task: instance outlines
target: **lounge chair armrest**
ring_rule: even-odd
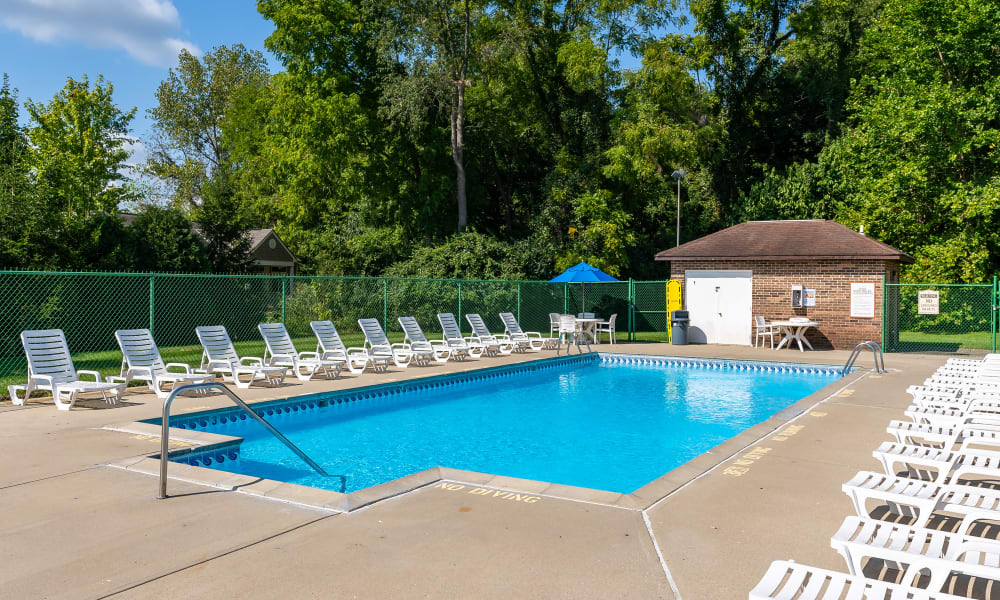
[[[412,349],[411,345],[404,342],[402,343],[397,343],[391,344],[391,346],[390,347],[394,349],[398,348],[404,350],[409,351]]]
[[[533,337],[541,339],[542,337],[541,333],[539,332],[531,331],[522,332],[528,337]]]
[[[269,360],[273,363],[281,360],[289,362],[296,362],[296,357],[291,355],[285,354],[272,354]]]
[[[259,357],[247,356],[240,358],[240,363],[241,365],[248,362],[250,363],[250,366],[259,366],[257,367],[263,366],[263,359]]]
[[[190,365],[183,363],[168,363],[164,366],[168,372],[172,368],[178,368],[183,369],[184,372],[189,374],[191,373],[191,369]]]
[[[134,378],[136,374],[137,375],[143,375],[147,377],[152,378],[153,374],[151,368],[143,366],[136,366],[128,369],[125,374],[124,378],[129,380]]]
[[[40,382],[44,382],[48,385],[52,385],[53,381],[52,377],[47,375],[38,374],[32,375],[28,378]]]
[[[299,352],[299,359],[303,359],[312,358],[310,359],[320,360],[320,354],[316,352],[309,351],[307,352]]]
[[[322,353],[320,357],[323,360],[345,359],[345,353],[340,350],[329,350]]]
[[[349,347],[345,350],[347,350],[347,354],[349,355],[353,353],[367,353],[367,349],[363,347]]]
[[[96,382],[101,383],[101,375],[98,371],[90,370],[78,370],[77,373],[78,376],[85,375],[93,376]]]

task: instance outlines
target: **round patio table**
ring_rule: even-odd
[[[804,351],[802,346],[803,342],[810,350],[814,349],[805,337],[806,331],[811,327],[818,327],[819,323],[812,321],[789,321],[773,321],[772,325],[778,327],[784,337],[775,349],[776,350],[780,349],[787,344],[790,348],[792,341],[797,342],[800,352]]]
[[[603,321],[603,319],[597,318],[574,318],[578,329],[583,334],[590,338],[595,344],[599,343],[596,334],[596,324]]]

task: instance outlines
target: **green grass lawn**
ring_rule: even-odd
[[[901,331],[899,335],[900,349],[904,351],[937,350],[959,349],[960,348],[989,350],[991,346],[991,332],[987,331],[956,334],[946,334],[909,331]]]

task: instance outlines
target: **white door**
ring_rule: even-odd
[[[706,343],[747,345],[751,344],[752,302],[752,271],[732,270],[709,270],[707,271],[685,271],[685,305],[689,311],[690,323],[688,339],[689,343]]]

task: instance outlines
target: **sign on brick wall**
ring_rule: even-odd
[[[875,314],[875,283],[851,283],[850,308],[850,317],[855,318],[874,318]]]

